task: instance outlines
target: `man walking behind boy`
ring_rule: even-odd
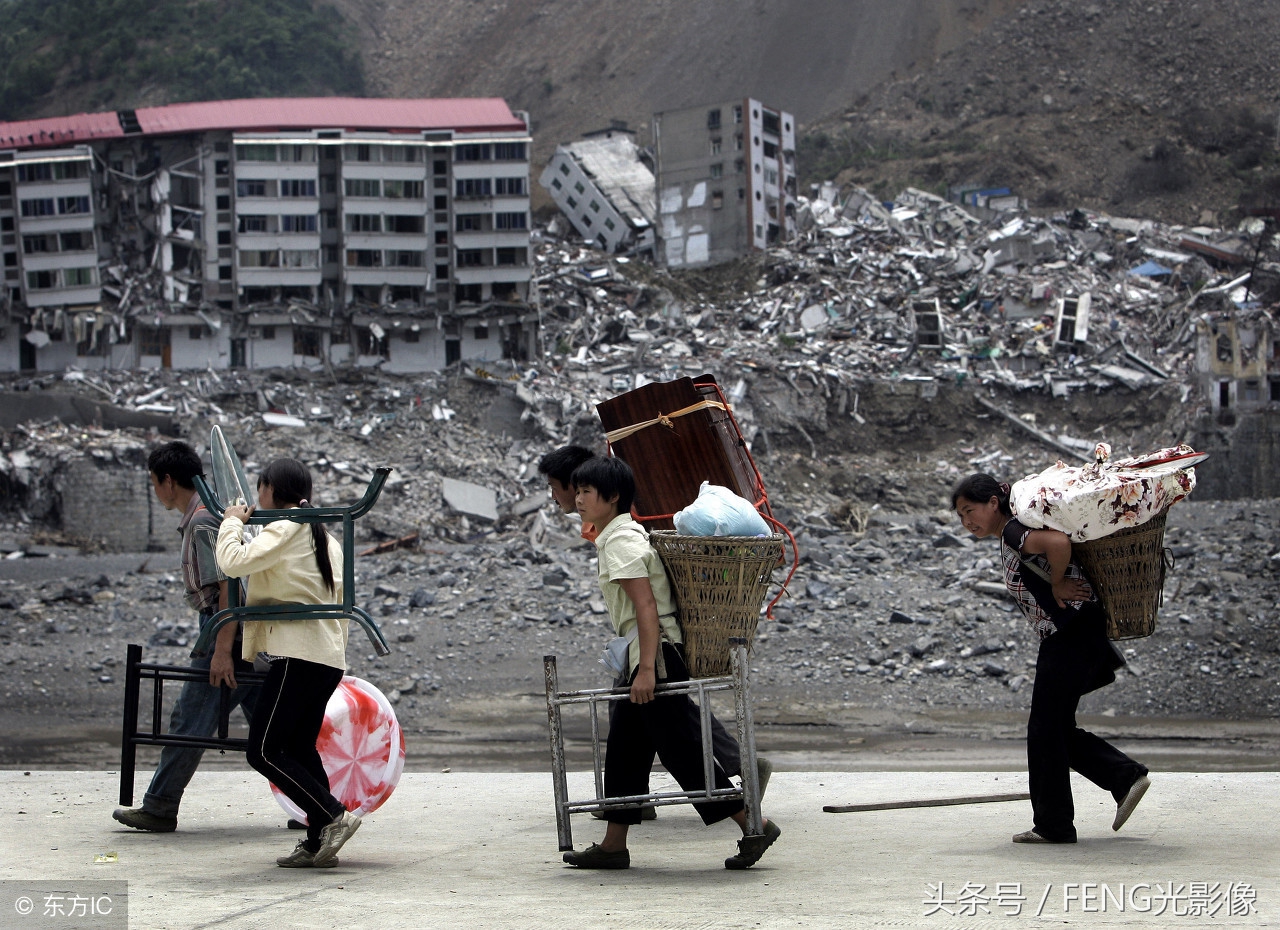
[[[571,481],[574,471],[584,463],[597,457],[596,453],[582,446],[566,445],[543,455],[536,465],[539,474],[546,478],[549,491],[554,501],[565,515],[577,513],[574,488]],[[714,759],[731,778],[741,776],[740,746],[714,715],[711,719],[711,733]],[[763,756],[757,755],[757,771],[760,796],[762,800],[773,771],[772,762]],[[584,540],[594,543],[601,529],[583,518],[580,534]],[[656,807],[649,805],[642,808],[642,820],[654,820],[657,815]],[[689,705],[694,723],[698,724],[700,718],[697,708]],[[611,722],[618,703],[610,702],[610,718]],[[603,812],[597,811],[592,814],[597,819],[605,820]],[[629,683],[625,679],[615,682],[615,687],[625,686]]]
[[[186,605],[197,611],[201,630],[228,602],[226,577],[219,571],[214,554],[219,522],[203,505],[194,487],[194,477],[204,473],[198,453],[186,442],[174,441],[153,449],[148,459],[149,475],[156,498],[168,510],[180,510],[181,567]],[[247,719],[252,717],[259,686],[237,684],[236,672],[252,672],[252,665],[238,658],[239,650],[234,648],[240,624],[228,624],[218,632],[213,654],[192,655],[192,668],[208,671],[208,682],[186,681],[173,708],[168,734],[206,738],[216,734],[220,707],[220,686],[225,683],[231,689],[230,708],[241,707]],[[204,749],[180,746],[165,746],[141,807],[115,809],[113,818],[126,826],[146,832],[171,832],[176,829],[178,812],[184,790],[198,768]]]

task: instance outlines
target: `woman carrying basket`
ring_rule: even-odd
[[[952,493],[952,505],[966,530],[978,538],[999,537],[1005,585],[1040,638],[1027,737],[1029,785],[1034,821],[1032,829],[1012,837],[1015,843],[1076,843],[1070,773],[1073,769],[1111,794],[1118,804],[1112,830],[1123,826],[1149,787],[1148,769],[1099,737],[1076,726],[1075,715],[1080,697],[1113,682],[1124,661],[1106,637],[1104,612],[1085,574],[1072,558],[1070,537],[1057,530],[1028,528],[1014,517],[1009,503],[1010,487],[985,474],[973,474],[959,483]]]

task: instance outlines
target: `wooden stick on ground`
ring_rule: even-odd
[[[925,799],[895,802],[885,802],[845,805],[828,805],[823,807],[824,812],[835,813],[844,813],[902,809],[985,803],[1029,800],[1031,796],[1027,793],[1002,794],[984,795],[937,799]]]

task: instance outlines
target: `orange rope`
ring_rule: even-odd
[[[779,592],[768,605],[765,612],[766,619],[774,619],[773,608],[787,591],[787,587],[797,571],[799,563],[798,545],[792,532],[783,524],[771,516],[771,508],[761,475],[752,457],[728,403],[718,383],[712,383],[719,401],[703,401],[669,414],[662,414],[648,421],[617,429],[606,434],[606,439],[612,454],[612,443],[650,426],[660,424],[670,428],[675,428],[670,420],[699,410],[713,408],[725,411],[742,447],[755,478],[756,499],[753,503],[758,512],[762,507],[769,513],[761,513],[762,518],[782,531],[790,541],[792,552],[792,564]],[[641,515],[632,507],[632,516],[638,522],[662,520],[673,520],[674,514]]]

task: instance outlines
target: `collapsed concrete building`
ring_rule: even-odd
[[[139,368],[317,367],[345,363],[406,372],[436,369],[458,359],[526,358],[534,354],[537,314],[530,306],[529,119],[499,99],[400,99],[301,98],[215,101],[0,124],[0,245],[5,275],[0,297],[0,370]]]
[[[558,146],[538,180],[584,240],[593,242],[601,251],[652,255],[655,244],[656,199],[654,174],[645,152],[636,144],[630,131],[615,129],[579,141]]]

